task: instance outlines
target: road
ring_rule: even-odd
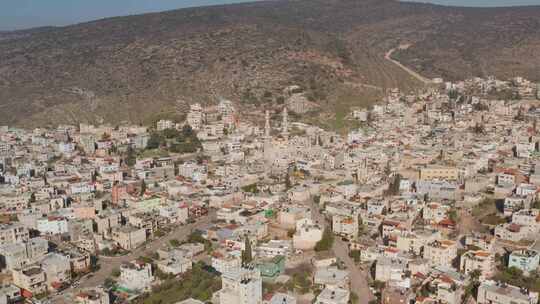
[[[424,77],[418,73],[405,66],[398,61],[391,58],[391,56],[396,49],[397,48],[394,48],[390,50],[384,55],[385,59],[390,61],[398,66],[410,75],[425,84],[430,84],[433,82],[429,79]]]
[[[352,258],[349,257],[348,243],[344,242],[339,238],[336,237],[334,242],[333,249],[334,254],[339,260],[344,262],[350,274],[350,289],[358,295],[359,299],[359,304],[368,304],[370,300],[376,299],[369,288],[367,279],[368,275],[366,271],[360,270],[356,265]],[[323,215],[319,213],[319,207],[312,203],[312,218],[319,223],[319,225],[326,227],[327,223]]]
[[[188,237],[193,230],[200,229],[204,229],[210,226],[211,222],[215,219],[216,211],[210,211],[208,215],[198,219],[196,223],[186,225],[182,226],[178,226],[172,231],[163,237],[151,240],[143,246],[137,248],[125,256],[111,257],[99,256],[99,263],[100,267],[99,270],[83,277],[79,281],[79,288],[70,287],[62,293],[68,293],[76,291],[78,289],[93,287],[103,284],[104,280],[111,275],[112,270],[120,267],[122,263],[131,261],[141,256],[145,256],[150,255],[158,250],[167,247],[171,239],[183,240]]]

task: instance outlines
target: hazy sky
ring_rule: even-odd
[[[66,25],[108,17],[160,11],[192,6],[198,6],[230,3],[249,2],[254,0],[0,0],[0,30],[9,30],[51,25]],[[474,6],[497,6],[520,5],[540,5],[540,0],[418,0],[422,2],[429,2],[447,5]]]
[[[512,6],[535,5],[540,5],[540,0],[416,0],[413,2],[426,2],[444,5],[459,6],[489,7],[500,6]]]
[[[255,0],[0,0],[0,30],[8,30],[53,25],[65,25],[109,17],[161,11],[193,6],[215,5],[220,4],[230,3],[253,2]]]

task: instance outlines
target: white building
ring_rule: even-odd
[[[296,226],[296,231],[293,237],[293,245],[295,249],[299,249],[306,250],[313,249],[318,241],[322,240],[323,231],[318,225],[314,224],[312,220],[306,218],[297,221]]]
[[[262,304],[262,279],[259,270],[251,268],[240,268],[235,270],[223,273],[222,276],[222,288],[219,293],[220,304]]]
[[[449,240],[436,240],[429,243],[424,247],[424,258],[428,260],[430,265],[435,266],[440,266],[448,268],[452,268],[452,263],[457,256],[457,245],[455,241]]]
[[[120,268],[120,272],[119,285],[130,290],[148,290],[154,280],[152,273],[151,264],[146,263],[137,261],[127,263],[123,264]]]
[[[495,268],[495,258],[493,254],[485,251],[480,250],[478,251],[470,251],[466,252],[461,256],[460,261],[460,269],[465,275],[469,275],[471,272],[476,270],[480,271],[481,279],[489,278],[494,274]]]
[[[339,288],[333,289],[329,288],[325,288],[317,297],[315,301],[315,304],[349,304],[350,294],[349,290]]]
[[[538,303],[538,293],[534,292],[529,292],[523,288],[491,281],[483,281],[478,289],[477,303],[480,304],[534,304]]]
[[[39,219],[37,222],[37,230],[46,235],[54,235],[66,233],[68,232],[68,223],[67,219],[58,217],[48,217],[50,218]]]

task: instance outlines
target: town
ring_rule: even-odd
[[[29,130],[8,126],[0,126],[0,259],[1,271],[0,303],[157,304],[292,304],[299,303],[334,304],[468,303],[489,304],[537,304],[540,290],[540,125],[540,86],[520,77],[507,80],[474,78],[454,83],[435,78],[430,86],[412,93],[390,88],[383,99],[369,108],[352,108],[346,118],[358,126],[344,134],[299,121],[300,114],[307,116],[314,106],[296,85],[283,89],[288,97],[281,104],[259,110],[260,121],[245,120],[239,103],[220,98],[213,105],[191,104],[183,122],[163,118],[148,126],[131,124],[67,125]]]

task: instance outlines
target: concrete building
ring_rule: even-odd
[[[341,236],[347,237],[351,239],[355,239],[358,235],[358,231],[359,227],[358,222],[358,217],[354,215],[352,216],[334,215],[332,218],[333,223],[332,228],[334,233]]]
[[[295,249],[307,250],[315,248],[316,243],[322,239],[323,231],[319,226],[315,224],[309,219],[303,219],[296,222],[296,231],[293,237],[293,245]]]
[[[147,233],[144,228],[138,228],[130,226],[125,226],[121,227],[117,227],[112,230],[112,238],[116,243],[117,245],[126,250],[131,250],[141,245],[146,241]]]
[[[172,257],[167,259],[158,261],[156,263],[158,269],[165,273],[174,275],[178,275],[184,273],[192,268],[192,261],[190,258],[180,257]]]
[[[259,271],[253,268],[240,268],[235,270],[223,273],[222,276],[222,288],[219,293],[220,304],[262,304],[262,280]]]
[[[477,303],[480,304],[536,304],[538,301],[538,293],[534,292],[529,292],[522,288],[492,281],[483,281],[478,289]]]
[[[350,294],[349,290],[338,288],[337,289],[325,288],[317,297],[314,303],[317,304],[345,304],[349,303],[350,295]]]
[[[536,271],[539,265],[540,260],[540,256],[538,252],[533,250],[518,250],[511,253],[509,257],[508,267],[515,267],[521,270],[526,274]]]
[[[461,256],[460,261],[460,269],[465,275],[469,275],[473,271],[478,270],[481,274],[481,279],[489,278],[494,274],[495,270],[495,258],[493,254],[489,252],[480,250],[476,251],[470,251],[466,252]]]
[[[28,229],[21,224],[15,223],[11,224],[0,224],[0,245],[17,243],[27,241],[29,238],[29,233]]]
[[[341,270],[336,267],[324,267],[316,269],[313,280],[314,284],[330,288],[339,288],[348,289],[350,283],[349,272],[345,270]]]
[[[457,245],[455,241],[449,240],[436,240],[429,243],[424,247],[424,258],[428,260],[429,264],[432,266],[442,266],[448,268],[452,268],[452,264],[454,260],[457,256]]]
[[[41,238],[33,238],[24,243],[5,244],[0,246],[1,267],[4,267],[9,270],[17,269],[36,262],[48,252],[48,240]]]
[[[264,304],[295,304],[297,303],[296,298],[292,295],[287,294],[278,292],[278,293],[273,294],[271,298],[269,300],[265,301],[264,300]]]
[[[49,217],[47,218],[41,219],[37,221],[37,230],[46,235],[56,235],[61,234],[68,233],[68,221],[66,218],[54,217]]]
[[[12,272],[13,278],[13,283],[17,286],[21,288],[26,296],[29,296],[43,293],[47,291],[47,287],[45,273],[39,266],[29,266]]]
[[[221,273],[229,272],[234,270],[240,268],[241,264],[241,260],[240,256],[230,254],[225,252],[216,251],[212,253],[212,267]]]
[[[71,269],[70,258],[66,256],[56,253],[50,253],[45,256],[41,262],[41,267],[45,273],[47,285],[51,290],[58,289],[64,285],[64,284],[68,284],[71,279]]]
[[[131,290],[136,290],[141,291],[148,290],[154,280],[154,276],[152,274],[151,264],[146,263],[138,261],[134,261],[122,264],[120,268],[120,276],[118,282],[121,287]]]
[[[457,181],[459,178],[459,172],[458,168],[451,167],[437,166],[428,166],[420,169],[420,177],[419,175],[420,180],[438,180]]]

